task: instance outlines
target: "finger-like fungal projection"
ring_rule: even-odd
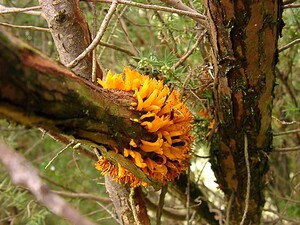
[[[193,117],[186,104],[180,100],[180,93],[175,89],[171,91],[168,86],[163,84],[163,81],[157,80],[141,74],[135,71],[126,66],[123,74],[113,74],[109,71],[105,81],[99,80],[97,82],[107,89],[115,89],[132,92],[136,101],[131,103],[132,110],[142,111],[142,115],[138,121],[147,131],[156,135],[158,140],[151,142],[143,140],[136,141],[132,139],[128,144],[128,148],[117,151],[120,154],[129,159],[141,170],[149,177],[165,184],[168,181],[172,181],[179,176],[181,172],[187,169],[189,158],[190,160],[191,145],[193,138],[190,132],[192,127]],[[115,165],[103,157],[96,163],[96,169],[102,171],[102,174],[108,174],[114,178],[117,182],[129,183],[133,186],[147,186],[148,184],[139,180],[136,176],[124,168],[120,164]]]

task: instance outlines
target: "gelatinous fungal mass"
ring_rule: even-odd
[[[115,89],[127,91],[132,91],[134,97],[137,101],[131,103],[131,108],[138,111],[145,112],[140,118],[140,123],[148,132],[153,133],[157,136],[156,142],[149,142],[144,140],[140,140],[139,145],[132,139],[128,145],[129,147],[118,152],[130,160],[149,177],[165,184],[168,181],[172,181],[179,176],[181,172],[187,169],[193,137],[190,133],[192,125],[193,118],[185,103],[181,102],[179,92],[175,89],[171,91],[163,82],[141,74],[136,71],[126,67],[123,74],[113,74],[109,71],[105,81],[99,80],[97,82],[107,89]],[[147,186],[148,184],[139,180],[136,176],[124,168],[120,164],[115,165],[105,158],[102,157],[96,164],[96,169],[102,171],[102,174],[108,174],[114,178],[117,182],[130,183],[132,187],[141,186]]]

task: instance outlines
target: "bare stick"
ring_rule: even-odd
[[[244,136],[244,153],[246,166],[247,172],[247,185],[246,189],[245,206],[244,211],[240,225],[243,225],[247,215],[249,205],[250,191],[251,180],[250,167],[249,159],[248,148],[248,141],[246,133]]]
[[[183,15],[198,19],[199,20],[201,20],[203,24],[206,19],[206,16],[199,13],[195,11],[187,11],[180,9],[176,9],[168,7],[157,5],[151,4],[144,4],[126,0],[118,0],[118,3],[121,4],[130,5],[136,7],[158,11],[163,11],[172,13],[176,13],[180,15]],[[113,1],[111,0],[88,0],[86,1],[93,2],[97,2],[110,3]]]
[[[272,116],[272,119],[274,119],[282,124],[286,125],[299,124],[300,124],[300,122],[298,121],[287,121],[281,120],[274,116]]]
[[[34,26],[30,26],[16,25],[11,24],[2,22],[0,22],[0,25],[14,28],[23,29],[27,29],[27,30],[29,29],[37,31],[45,32],[49,32],[51,31],[47,28],[38,27]]]
[[[57,153],[48,163],[45,167],[46,170],[56,158],[68,148],[76,141],[72,140],[71,142],[64,147],[58,152]]]
[[[120,47],[121,46],[118,46],[108,43],[100,41],[99,44],[99,45],[107,47],[115,50],[118,51],[122,52],[130,56],[136,56],[135,54],[128,50]]]
[[[166,193],[167,193],[167,185],[166,185],[162,187],[161,192],[159,199],[158,206],[157,204],[156,217],[156,224],[159,225],[161,224],[161,218],[163,211],[164,202]]]
[[[229,220],[231,208],[234,197],[234,192],[232,192],[232,193],[229,200],[227,205],[226,212],[225,225],[230,225]],[[220,221],[222,220],[221,218]]]
[[[274,151],[278,152],[285,153],[291,152],[300,151],[300,146],[296,146],[294,147],[279,148],[275,148]]]
[[[284,2],[283,0],[283,5],[286,5],[291,4],[297,1],[298,0],[285,0]]]
[[[291,4],[289,5],[285,5],[284,4],[283,9],[292,8],[300,8],[300,4]]]
[[[9,148],[4,144],[0,141],[0,161],[7,169],[14,184],[23,186],[27,189],[34,195],[36,199],[51,211],[55,214],[67,220],[72,224],[77,225],[96,225],[86,218],[82,216],[79,212],[69,205],[66,201],[56,194],[53,193],[41,180],[38,174],[38,170],[31,165],[26,159],[15,151]]]
[[[159,0],[166,3],[170,5],[179,10],[182,10],[188,12],[194,13],[197,12],[193,9],[189,7],[180,0]],[[203,17],[199,18],[195,18],[195,19],[199,24],[200,25],[205,26],[205,21],[203,21],[207,18],[205,17]]]
[[[201,39],[202,39],[205,33],[205,32],[201,34],[197,39],[194,45],[180,58],[180,60],[173,65],[172,64],[171,69],[175,70],[177,68],[183,63],[185,62],[187,58],[191,55],[199,44]]]
[[[18,13],[21,13],[19,12],[35,15],[41,15],[41,12],[34,11],[34,10],[38,10],[41,9],[41,6],[37,6],[24,8],[8,7],[3,5],[0,5],[0,14]]]
[[[103,36],[112,17],[116,9],[118,4],[118,0],[113,0],[109,10],[104,19],[95,38],[93,40],[91,44],[76,58],[67,65],[67,67],[72,68],[76,66],[79,62],[80,61],[88,55],[99,43]]]
[[[300,38],[297,39],[282,47],[277,51],[280,52],[281,52],[299,43],[300,43]]]
[[[273,136],[278,136],[290,134],[299,133],[300,131],[300,129],[297,129],[293,130],[285,131],[283,132],[273,133]]]
[[[57,191],[51,191],[54,193],[58,194],[58,195],[72,198],[76,198],[89,199],[106,204],[111,203],[111,199],[109,198],[100,197],[96,195],[92,194],[84,193],[71,192]]]
[[[93,27],[92,38],[94,39],[96,35],[97,23],[97,12],[96,5],[95,3],[91,3],[92,7],[93,17]],[[96,49],[96,47],[93,51],[92,58],[92,82],[95,82],[96,80],[96,75],[97,69],[96,71],[97,66]]]

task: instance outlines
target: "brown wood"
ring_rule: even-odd
[[[268,168],[268,156],[271,151],[272,141],[271,120],[275,67],[277,60],[277,48],[279,12],[279,1],[268,0],[252,1],[205,0],[210,30],[210,40],[213,52],[212,59],[214,66],[215,85],[214,94],[216,117],[218,125],[218,130],[213,141],[211,151],[213,168],[218,181],[228,200],[232,197],[233,201],[229,204],[230,216],[230,224],[241,224],[246,204],[248,208],[244,224],[259,224],[260,217],[265,200],[263,195],[264,185],[264,176]],[[247,152],[249,156],[251,184],[249,201],[245,203],[248,176],[245,158],[245,139],[248,143]]]
[[[157,139],[153,134],[149,133],[137,122],[133,122],[132,119],[140,119],[140,112],[134,111],[129,109],[130,103],[135,101],[131,93],[127,93],[122,91],[106,90],[83,79],[75,75],[68,69],[42,55],[32,48],[14,37],[1,30],[0,37],[0,117],[15,121],[24,125],[43,128],[44,130],[60,136],[60,138],[65,137],[70,140],[76,140],[89,145],[98,147],[102,154],[107,154],[106,150],[99,145],[104,145],[110,148],[117,147],[121,150],[128,145],[132,137],[138,144],[141,139],[152,141]],[[124,160],[119,154],[117,158],[115,151],[111,151],[107,157],[113,160]],[[134,170],[135,166],[125,160],[124,164]],[[138,169],[139,176],[144,174]]]
[[[79,0],[64,0],[56,1],[48,0],[44,0],[39,2],[42,8],[43,15],[47,21],[54,41],[59,54],[60,60],[62,64],[66,65],[76,58],[80,54],[88,47],[91,42],[91,37],[88,25],[84,16],[79,6]],[[92,70],[92,54],[90,54],[79,62],[72,70],[74,72],[79,76],[91,80]],[[97,77],[102,78],[103,72],[97,62],[96,69],[97,69],[96,73]]]

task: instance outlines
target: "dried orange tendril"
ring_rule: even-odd
[[[152,142],[141,140],[138,142],[132,139],[128,145],[128,148],[123,149],[124,157],[129,159],[148,176],[164,184],[168,181],[172,181],[179,176],[182,171],[186,170],[190,156],[191,142],[194,140],[190,132],[192,125],[193,118],[185,103],[180,101],[180,93],[176,90],[171,90],[162,82],[141,74],[125,66],[124,74],[113,74],[109,71],[105,81],[98,79],[98,83],[107,89],[115,89],[127,91],[134,91],[134,97],[137,102],[132,102],[130,107],[134,110],[145,112],[139,119],[132,119],[132,121],[140,123],[147,131],[156,135],[158,140]],[[134,187],[142,185],[147,186],[148,184],[139,180],[137,177],[119,164],[115,165],[106,159],[102,157],[96,164],[96,169],[101,170],[103,174],[108,174],[118,182],[129,183]]]

